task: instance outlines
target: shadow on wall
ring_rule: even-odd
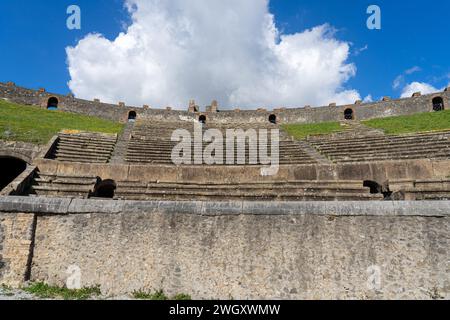
[[[23,172],[24,172],[28,164],[23,160],[11,157],[0,157],[0,191],[2,190],[12,182]]]

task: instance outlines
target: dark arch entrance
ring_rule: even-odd
[[[52,97],[48,99],[47,105],[47,109],[50,110],[57,110],[58,108],[59,101],[58,100],[56,97]]]
[[[114,198],[115,192],[117,186],[114,180],[108,180],[99,181],[95,188],[94,195],[95,198],[112,199]]]
[[[440,111],[444,110],[444,102],[442,98],[443,97],[437,97],[432,100],[433,106],[433,111]]]
[[[276,115],[273,114],[269,116],[269,122],[273,124],[277,124],[277,119]]]
[[[354,120],[354,112],[353,110],[349,108],[344,111],[344,116],[345,120]]]
[[[202,115],[199,117],[199,122],[202,124],[206,124],[206,116]]]
[[[382,193],[383,189],[381,185],[374,181],[367,181],[369,180],[363,182],[363,184],[364,187],[370,188],[370,193],[373,194],[377,194]]]
[[[27,166],[26,162],[20,159],[11,157],[0,157],[0,191],[2,190],[12,182],[25,170]]]
[[[136,121],[137,115],[138,114],[134,111],[130,111],[128,115],[128,120],[129,122],[133,122]]]

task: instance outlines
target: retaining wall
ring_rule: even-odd
[[[67,271],[75,266],[81,270],[82,286],[100,285],[105,294],[122,294],[140,290],[164,290],[167,294],[188,293],[194,298],[207,299],[375,299],[450,298],[449,267],[448,262],[450,202],[309,202],[287,203],[245,202],[216,203],[212,202],[139,202],[56,199],[0,198],[0,217],[1,247],[0,282],[5,283],[21,279],[20,266],[26,269],[25,258],[29,256],[23,251],[12,254],[14,248],[29,245],[28,232],[12,232],[19,221],[32,226],[33,216],[37,215],[30,276],[32,280],[63,286],[69,275]]]

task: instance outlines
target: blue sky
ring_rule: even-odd
[[[450,0],[375,1],[307,0],[298,1],[272,0],[270,4],[270,12],[274,14],[277,27],[283,34],[292,34],[327,23],[338,30],[334,36],[338,40],[352,43],[348,62],[354,63],[357,68],[356,75],[343,83],[344,89],[356,89],[363,98],[370,94],[375,100],[386,95],[394,97],[400,96],[402,88],[413,81],[424,82],[436,88],[442,88],[450,84],[450,65],[448,60],[450,49],[450,26],[447,18],[450,11]],[[0,82],[13,81],[22,86],[34,88],[44,87],[50,91],[61,93],[69,93],[68,83],[70,79],[67,63],[66,47],[75,45],[88,34],[94,32],[102,34],[109,40],[113,40],[131,22],[130,17],[121,0],[48,0],[44,1],[2,0],[0,4],[0,43],[2,44],[0,54]],[[367,30],[366,25],[366,9],[371,4],[380,5],[382,12],[382,31]],[[82,29],[78,31],[68,30],[66,26],[66,8],[72,4],[79,5],[82,11]],[[393,83],[396,78],[401,82],[397,88],[393,88]],[[360,48],[366,49],[357,54]]]

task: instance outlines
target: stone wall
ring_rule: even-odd
[[[110,165],[74,163],[67,163],[40,159],[33,162],[41,172],[65,175],[75,175],[98,176],[103,179],[112,179],[118,181],[156,181],[179,182],[205,182],[220,181],[232,183],[241,183],[302,180],[368,180],[375,181],[381,184],[389,180],[412,179],[437,179],[450,177],[450,160],[433,160],[427,159],[419,160],[385,161],[365,163],[322,165],[297,165],[281,166],[277,174],[273,176],[261,175],[261,166],[172,166],[150,165],[141,166],[135,165]]]
[[[0,283],[15,287],[22,285],[29,275],[29,265],[31,258],[35,227],[35,220],[33,214],[15,213],[17,214],[0,213]]]
[[[61,286],[65,284],[68,268],[79,267],[83,286],[99,285],[105,294],[131,293],[136,290],[164,290],[167,294],[186,293],[201,299],[383,299],[450,298],[449,267],[448,263],[450,202],[366,202],[330,203],[310,202],[288,203],[242,202],[219,203],[209,202],[124,202],[59,199],[0,198],[0,212],[38,212],[31,279]],[[0,214],[1,222],[12,218],[13,214]],[[9,242],[9,232],[2,244]]]
[[[339,106],[329,105],[331,106],[313,108],[309,107],[299,108],[279,108],[273,111],[262,109],[255,111],[242,110],[213,112],[197,112],[179,111],[170,109],[165,110],[128,106],[122,103],[112,104],[101,103],[100,101],[92,101],[77,99],[70,95],[62,95],[49,93],[44,90],[31,90],[10,84],[0,83],[0,97],[22,104],[39,106],[46,108],[48,99],[55,96],[59,101],[59,110],[83,114],[123,122],[127,120],[130,111],[135,111],[138,117],[153,121],[189,121],[198,120],[200,115],[206,115],[207,122],[232,124],[236,123],[267,123],[270,115],[275,114],[279,123],[308,123],[344,120],[344,111],[349,108],[353,109],[355,118],[359,120],[392,116],[413,114],[420,112],[429,112],[433,110],[432,100],[436,97],[442,97],[447,110],[450,106],[450,91],[404,99],[385,99],[379,102]]]
[[[11,157],[20,159],[30,164],[35,157],[42,151],[41,147],[33,144],[21,142],[0,140],[0,157]]]

